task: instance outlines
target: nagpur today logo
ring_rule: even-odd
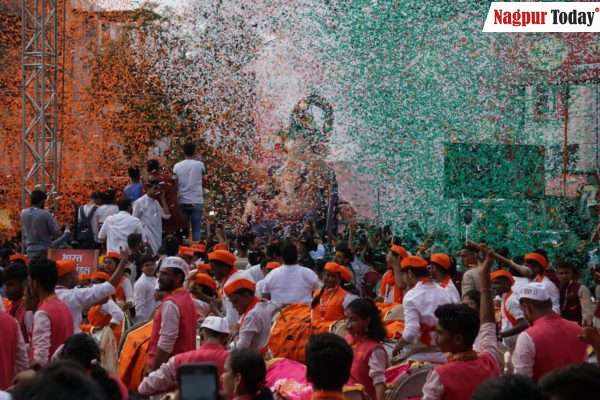
[[[482,32],[517,32],[521,33],[534,32],[600,32],[600,2],[492,2]]]

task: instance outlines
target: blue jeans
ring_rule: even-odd
[[[200,241],[201,239],[202,224],[203,214],[203,204],[201,203],[199,204],[180,204],[181,209],[186,218],[189,225],[191,225],[192,231],[192,241]]]

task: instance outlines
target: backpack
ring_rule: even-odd
[[[92,219],[96,212],[98,208],[97,206],[94,206],[88,215],[85,215],[83,206],[79,208],[77,226],[77,230],[76,239],[78,243],[78,247],[84,249],[89,249],[94,248],[95,244],[95,240],[94,233],[92,229],[91,224]]]

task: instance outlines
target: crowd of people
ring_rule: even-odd
[[[224,399],[294,398],[272,382],[271,375],[282,353],[273,337],[275,324],[285,324],[285,310],[306,310],[309,332],[295,361],[295,367],[278,371],[279,377],[306,381],[312,399],[360,398],[374,400],[410,398],[435,399],[541,399],[600,398],[600,372],[597,355],[600,350],[600,309],[587,286],[579,281],[579,269],[567,262],[550,259],[543,249],[512,258],[481,243],[467,242],[456,259],[452,254],[432,251],[423,245],[411,250],[394,236],[383,234],[355,241],[353,232],[338,239],[311,220],[292,237],[254,236],[246,225],[232,234],[204,220],[202,184],[207,168],[195,158],[194,143],[184,144],[185,159],[168,172],[155,160],[149,160],[143,179],[138,169],[130,168],[131,183],[120,191],[92,192],[89,204],[75,205],[77,218],[72,229],[61,230],[51,210],[45,210],[46,193],[38,189],[31,192],[30,206],[22,211],[22,247],[0,249],[1,284],[0,319],[0,399],[118,399],[159,397],[171,392],[185,400],[190,388],[180,384],[182,366],[208,362],[216,368],[219,391]],[[99,250],[98,269],[82,275],[73,260],[50,260],[48,249],[66,246]],[[417,388],[399,396],[400,382],[411,381]],[[373,260],[382,248],[385,253],[384,268]],[[423,367],[427,373],[422,381],[410,380]]]

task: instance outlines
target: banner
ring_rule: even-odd
[[[77,264],[77,270],[79,274],[90,274],[96,272],[98,257],[99,255],[98,250],[74,249],[49,249],[48,255],[49,259],[56,261],[61,260],[74,260]]]

